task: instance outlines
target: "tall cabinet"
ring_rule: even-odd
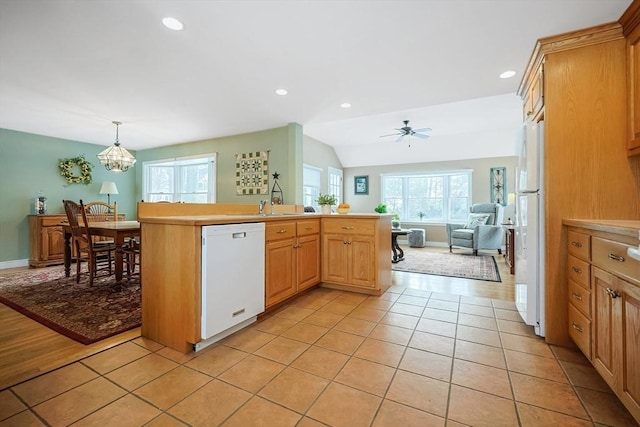
[[[627,79],[628,101],[628,156],[636,156],[640,155],[640,1],[636,0],[630,6],[620,19],[626,39],[627,51]]]
[[[627,219],[640,219],[640,160],[627,157],[626,80],[626,43],[620,23],[613,23],[538,40],[520,86],[519,95],[526,101],[543,86],[539,109],[526,116],[526,120],[545,120],[545,149],[542,160],[544,189],[545,255],[546,263],[544,276],[545,302],[546,341],[551,344],[572,346],[567,328],[568,308],[566,240],[562,232],[562,218]]]

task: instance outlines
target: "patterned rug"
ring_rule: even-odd
[[[123,280],[122,285],[116,286],[114,275],[95,278],[93,286],[89,287],[86,274],[82,276],[79,284],[75,283],[75,270],[73,265],[71,277],[65,277],[63,266],[33,269],[10,273],[3,273],[0,269],[0,302],[60,333],[84,344],[89,344],[120,333],[141,325],[141,292],[139,279]]]
[[[496,262],[493,256],[465,254],[454,254],[446,252],[438,252],[421,248],[412,248],[403,246],[404,256],[404,260],[392,265],[392,270],[435,275],[497,282],[501,282],[500,276]]]

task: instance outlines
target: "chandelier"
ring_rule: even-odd
[[[135,164],[136,160],[125,148],[120,146],[118,129],[122,122],[114,121],[112,123],[116,125],[116,138],[114,146],[109,147],[97,155],[100,162],[107,170],[115,172],[125,172],[127,169]]]

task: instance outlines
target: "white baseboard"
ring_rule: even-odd
[[[23,259],[21,260],[14,260],[10,261],[0,262],[0,269],[5,269],[21,267],[28,267],[29,265],[29,260],[27,259]]]

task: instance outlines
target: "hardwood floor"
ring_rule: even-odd
[[[0,304],[0,376],[0,391],[9,387],[115,346],[140,336],[140,327],[90,345],[83,345],[60,334],[34,321],[4,305]],[[495,255],[501,277],[503,283],[480,281],[402,272],[393,272],[392,284],[424,290],[470,296],[476,296],[514,301],[514,276],[511,275],[503,257],[492,251],[487,251],[487,255]],[[433,250],[448,251],[444,248],[433,248]]]

